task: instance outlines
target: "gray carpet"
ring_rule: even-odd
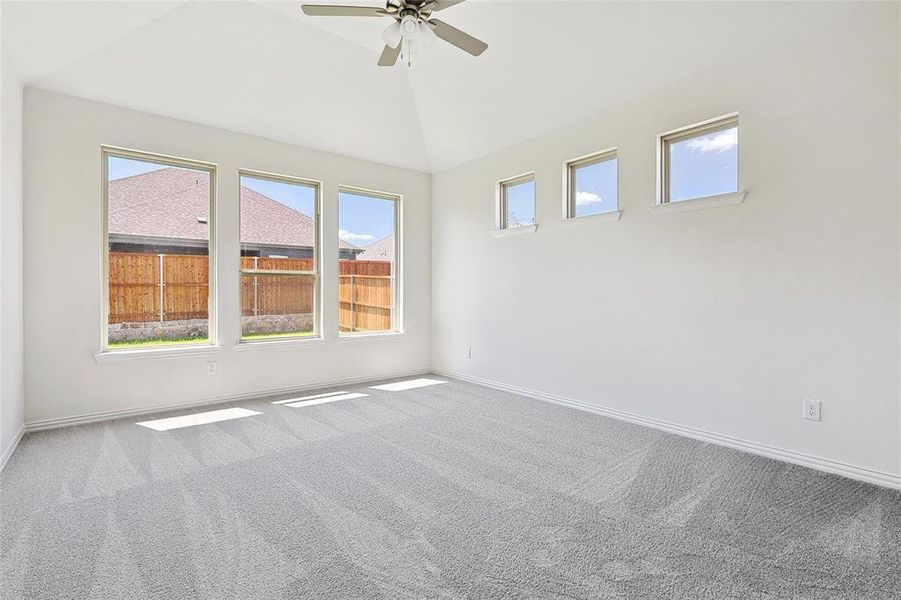
[[[262,412],[257,416],[159,433],[134,424],[148,416],[27,435],[0,479],[0,598],[17,598],[737,598],[901,598],[901,494],[860,483],[469,384],[455,382],[397,393],[352,387],[371,396],[300,409],[254,401],[229,404]]]

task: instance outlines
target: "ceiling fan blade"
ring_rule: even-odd
[[[437,36],[451,44],[475,56],[479,56],[488,48],[488,44],[444,22],[437,19],[430,19],[427,23],[431,26]]]
[[[378,66],[385,66],[389,67],[395,65],[401,52],[401,48],[402,44],[398,44],[396,48],[386,45],[383,50],[378,62]]]
[[[435,12],[440,11],[463,2],[465,0],[434,0],[430,4],[430,8],[431,12]]]
[[[301,8],[307,16],[346,16],[369,17],[376,17],[387,16],[387,12],[384,8],[374,7],[350,6],[320,5],[305,4]]]

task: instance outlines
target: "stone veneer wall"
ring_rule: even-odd
[[[171,339],[202,338],[208,335],[208,319],[192,319],[157,322],[118,323],[109,325],[109,339],[110,343],[144,340],[163,339]],[[242,317],[242,331],[243,335],[309,331],[313,330],[313,314],[266,315]]]

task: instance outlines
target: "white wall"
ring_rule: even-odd
[[[28,89],[25,95],[25,341],[26,423],[102,412],[155,407],[365,377],[379,377],[428,369],[430,346],[430,176],[240,134],[36,90]],[[207,356],[96,364],[94,355],[99,349],[101,314],[100,144],[106,144],[214,162],[219,165],[218,231],[220,342],[217,376],[205,373]],[[238,220],[237,169],[247,168],[323,180],[324,315],[327,342],[302,348],[235,352],[239,331]],[[337,330],[337,186],[342,184],[403,194],[403,286],[405,335],[392,339],[340,341],[335,338]]]
[[[901,56],[901,10],[897,10],[896,17],[895,56]],[[897,114],[901,115],[901,59],[896,61],[898,71],[896,81],[896,86]],[[898,140],[897,173],[898,183],[901,190],[901,117],[899,117],[897,125]],[[899,432],[901,432],[901,410],[899,410]],[[901,342],[901,329],[899,329],[899,342]],[[899,468],[901,468],[901,456],[899,456]],[[901,442],[899,442],[899,453],[901,453]],[[899,361],[901,361],[901,353],[899,353]],[[901,217],[901,211],[899,211],[899,217]],[[899,304],[899,310],[901,310],[901,304]],[[899,363],[899,369],[901,369],[901,363]],[[898,227],[901,228],[901,222]]]
[[[2,90],[0,101],[0,198],[0,459],[6,456],[21,433],[24,420],[23,369],[22,240],[23,172],[22,151],[23,109],[23,86],[6,52],[2,52],[0,71],[0,86]]]
[[[774,19],[797,18],[797,35],[787,42],[776,41],[747,60],[704,72],[572,125],[433,176],[432,252],[433,364],[438,369],[612,408],[758,443],[892,473],[899,473],[899,147],[899,116],[897,7],[891,4],[795,5],[783,16],[778,5],[757,5]],[[733,111],[740,111],[741,182],[748,195],[744,205],[654,217],[648,210],[655,200],[655,134]],[[619,192],[622,221],[560,223],[563,160],[613,146],[619,146]],[[496,180],[535,169],[539,227],[537,233],[492,238]],[[801,420],[803,397],[823,400],[822,423]]]

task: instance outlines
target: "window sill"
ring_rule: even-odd
[[[593,222],[597,223],[602,222],[617,222],[621,219],[622,211],[616,210],[618,211],[611,211],[604,213],[566,218],[561,221],[563,224],[582,222]]]
[[[94,354],[95,361],[99,364],[131,361],[135,360],[160,359],[199,356],[209,356],[218,354],[221,350],[220,346],[205,346],[198,347],[179,347],[129,350],[111,350]]]
[[[492,231],[492,236],[496,238],[520,234],[537,232],[537,224],[533,224],[531,225],[521,226]]]
[[[395,331],[393,332],[363,333],[357,333],[339,334],[338,341],[341,342],[355,342],[381,340],[401,339],[405,336],[404,332]]]
[[[272,339],[261,339],[239,342],[234,348],[236,352],[283,349],[303,349],[320,347],[324,345],[326,341],[323,337],[310,337],[306,338]]]
[[[696,210],[742,204],[746,194],[745,192],[736,192],[688,200],[658,204],[651,208],[651,213],[654,215],[674,214]]]

